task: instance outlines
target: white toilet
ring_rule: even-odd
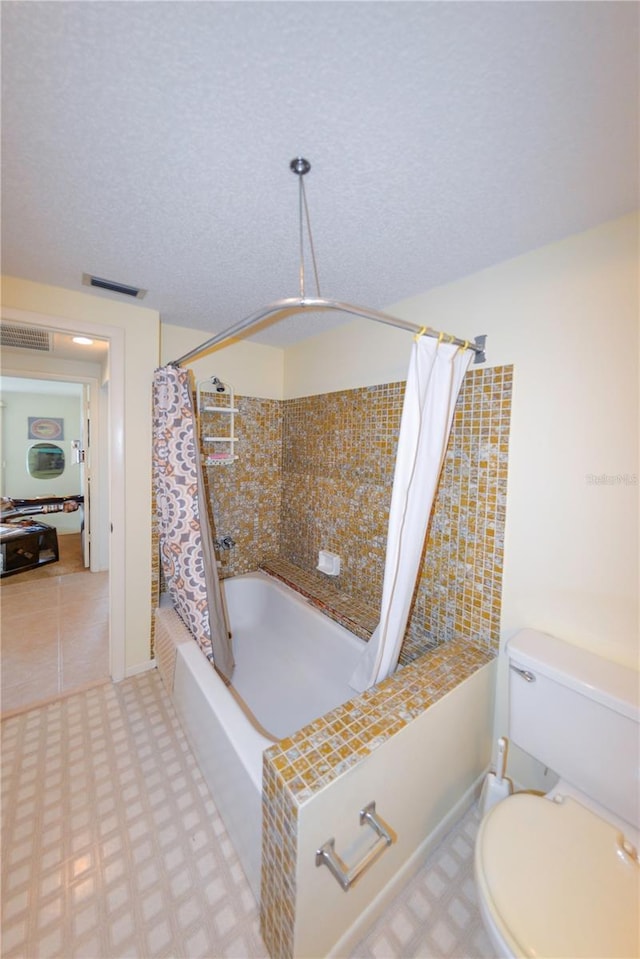
[[[543,633],[525,629],[506,644],[509,664],[509,720],[511,741],[555,772],[561,779],[547,796],[518,792],[492,807],[481,822],[475,849],[475,873],[483,922],[499,956],[556,959],[640,957],[640,862],[638,858],[640,819],[640,743],[639,674]]]

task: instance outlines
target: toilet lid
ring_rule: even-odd
[[[572,799],[564,798],[560,803],[522,792],[498,803],[482,821],[477,840],[476,873],[480,893],[499,930],[516,955],[577,959],[581,957],[637,957],[640,953],[640,867],[637,861],[622,849],[622,835],[618,829]]]

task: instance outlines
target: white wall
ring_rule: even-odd
[[[2,277],[2,314],[11,317],[13,311],[20,311],[22,322],[64,330],[83,329],[110,340],[111,362],[116,354],[123,354],[117,366],[113,361],[109,379],[109,389],[112,414],[110,454],[112,550],[116,549],[115,562],[110,562],[112,593],[112,674],[119,678],[143,668],[150,662],[151,591],[151,387],[153,372],[159,362],[159,313],[139,305],[118,302],[108,296],[86,294],[11,277]],[[118,596],[122,596],[122,609],[113,607]],[[117,651],[122,646],[122,663]]]
[[[468,338],[486,332],[488,361],[490,365],[514,364],[514,374],[503,595],[503,641],[523,626],[535,627],[636,669],[639,661],[638,612],[638,217],[627,216],[386,308],[391,314]],[[357,321],[285,351],[285,397],[346,388],[397,379],[410,350],[410,334]],[[496,732],[506,729],[504,682],[497,707]]]

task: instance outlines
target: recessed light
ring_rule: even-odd
[[[92,339],[82,336],[76,336],[72,338],[73,342],[80,345],[92,345],[94,341]]]

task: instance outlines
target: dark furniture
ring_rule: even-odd
[[[59,555],[56,529],[33,520],[17,519],[4,521],[0,525],[0,577],[5,577],[58,561]]]

